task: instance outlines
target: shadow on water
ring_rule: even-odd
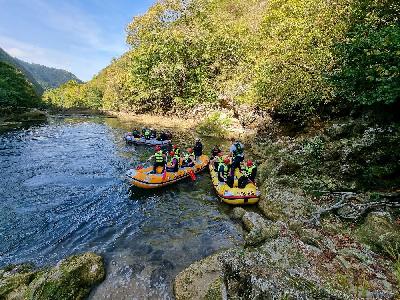
[[[107,279],[91,293],[90,299],[172,299],[171,283],[177,273],[194,261],[216,252],[242,243],[242,232],[240,226],[230,220],[229,215],[231,208],[220,203],[214,192],[207,172],[200,173],[194,182],[188,180],[161,190],[133,193],[125,178],[125,172],[148,157],[152,150],[146,147],[127,146],[123,140],[123,133],[134,124],[119,123],[118,120],[99,117],[50,118],[50,123],[0,134],[0,267],[10,263],[31,261],[39,265],[53,264],[70,255],[86,251],[94,251],[104,255],[107,271]],[[178,136],[193,141],[194,135],[187,132]],[[205,138],[207,152],[214,146]]]

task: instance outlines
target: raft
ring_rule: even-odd
[[[127,132],[124,136],[124,138],[127,143],[141,145],[158,146],[156,145],[162,146],[171,143],[171,140],[165,140],[161,141],[154,138],[153,139],[137,138],[128,133]]]
[[[209,160],[208,156],[202,154],[197,160],[194,167],[189,167],[179,168],[178,172],[166,172],[166,175],[163,181],[163,174],[161,173],[162,167],[159,167],[158,174],[150,174],[153,170],[153,166],[141,169],[133,169],[129,170],[126,174],[127,178],[131,184],[137,187],[145,189],[151,189],[160,188],[169,185],[173,184],[186,178],[190,177],[191,170],[195,174],[201,172],[208,166]]]
[[[214,164],[210,162],[209,166],[212,182],[215,189],[220,199],[224,202],[231,205],[239,205],[256,204],[259,200],[260,192],[255,184],[251,183],[247,184],[245,188],[241,189],[237,187],[237,179],[241,177],[242,175],[238,168],[235,172],[235,179],[233,188],[231,188],[225,183],[220,183],[218,179],[218,175],[216,170],[214,168]]]

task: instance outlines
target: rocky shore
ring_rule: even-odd
[[[52,299],[86,299],[90,292],[91,288],[104,280],[105,276],[105,269],[102,257],[94,253],[89,252],[80,255],[76,255],[60,261],[56,266],[47,268],[37,268],[33,265],[29,264],[13,265],[8,266],[0,270],[0,299],[11,300],[35,299],[39,300]]]
[[[252,145],[252,152],[259,162],[259,182],[263,197],[258,204],[259,212],[249,211],[245,208],[233,208],[231,218],[241,222],[247,233],[243,247],[232,249],[216,254],[190,266],[176,277],[174,285],[176,299],[379,299],[398,299],[400,280],[400,234],[399,217],[400,213],[399,172],[399,154],[395,153],[400,145],[400,132],[397,123],[379,124],[367,119],[333,121],[298,133],[285,134],[278,127],[272,127]]]

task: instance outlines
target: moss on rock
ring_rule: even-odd
[[[81,255],[76,255],[61,261],[53,268],[38,270],[33,270],[33,268],[19,267],[17,266],[10,271],[5,271],[0,280],[0,299],[34,299],[41,300],[60,299],[64,300],[73,299],[85,299],[89,294],[91,287],[101,282],[105,277],[105,270],[103,260],[100,256],[94,253],[89,252]]]

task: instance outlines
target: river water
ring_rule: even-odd
[[[172,299],[172,282],[175,275],[191,263],[213,253],[242,243],[242,228],[228,217],[232,209],[219,202],[214,192],[207,172],[200,174],[195,182],[186,181],[166,189],[143,193],[131,188],[123,176],[128,169],[151,154],[151,149],[141,146],[127,146],[123,140],[123,133],[136,124],[122,123],[116,119],[97,117],[52,117],[49,123],[0,134],[0,267],[13,263],[31,261],[41,266],[53,264],[70,255],[87,251],[96,251],[106,259],[107,279],[91,293],[90,299]],[[181,142],[194,137],[188,132],[176,133]],[[204,139],[206,149],[210,149],[214,141]]]

